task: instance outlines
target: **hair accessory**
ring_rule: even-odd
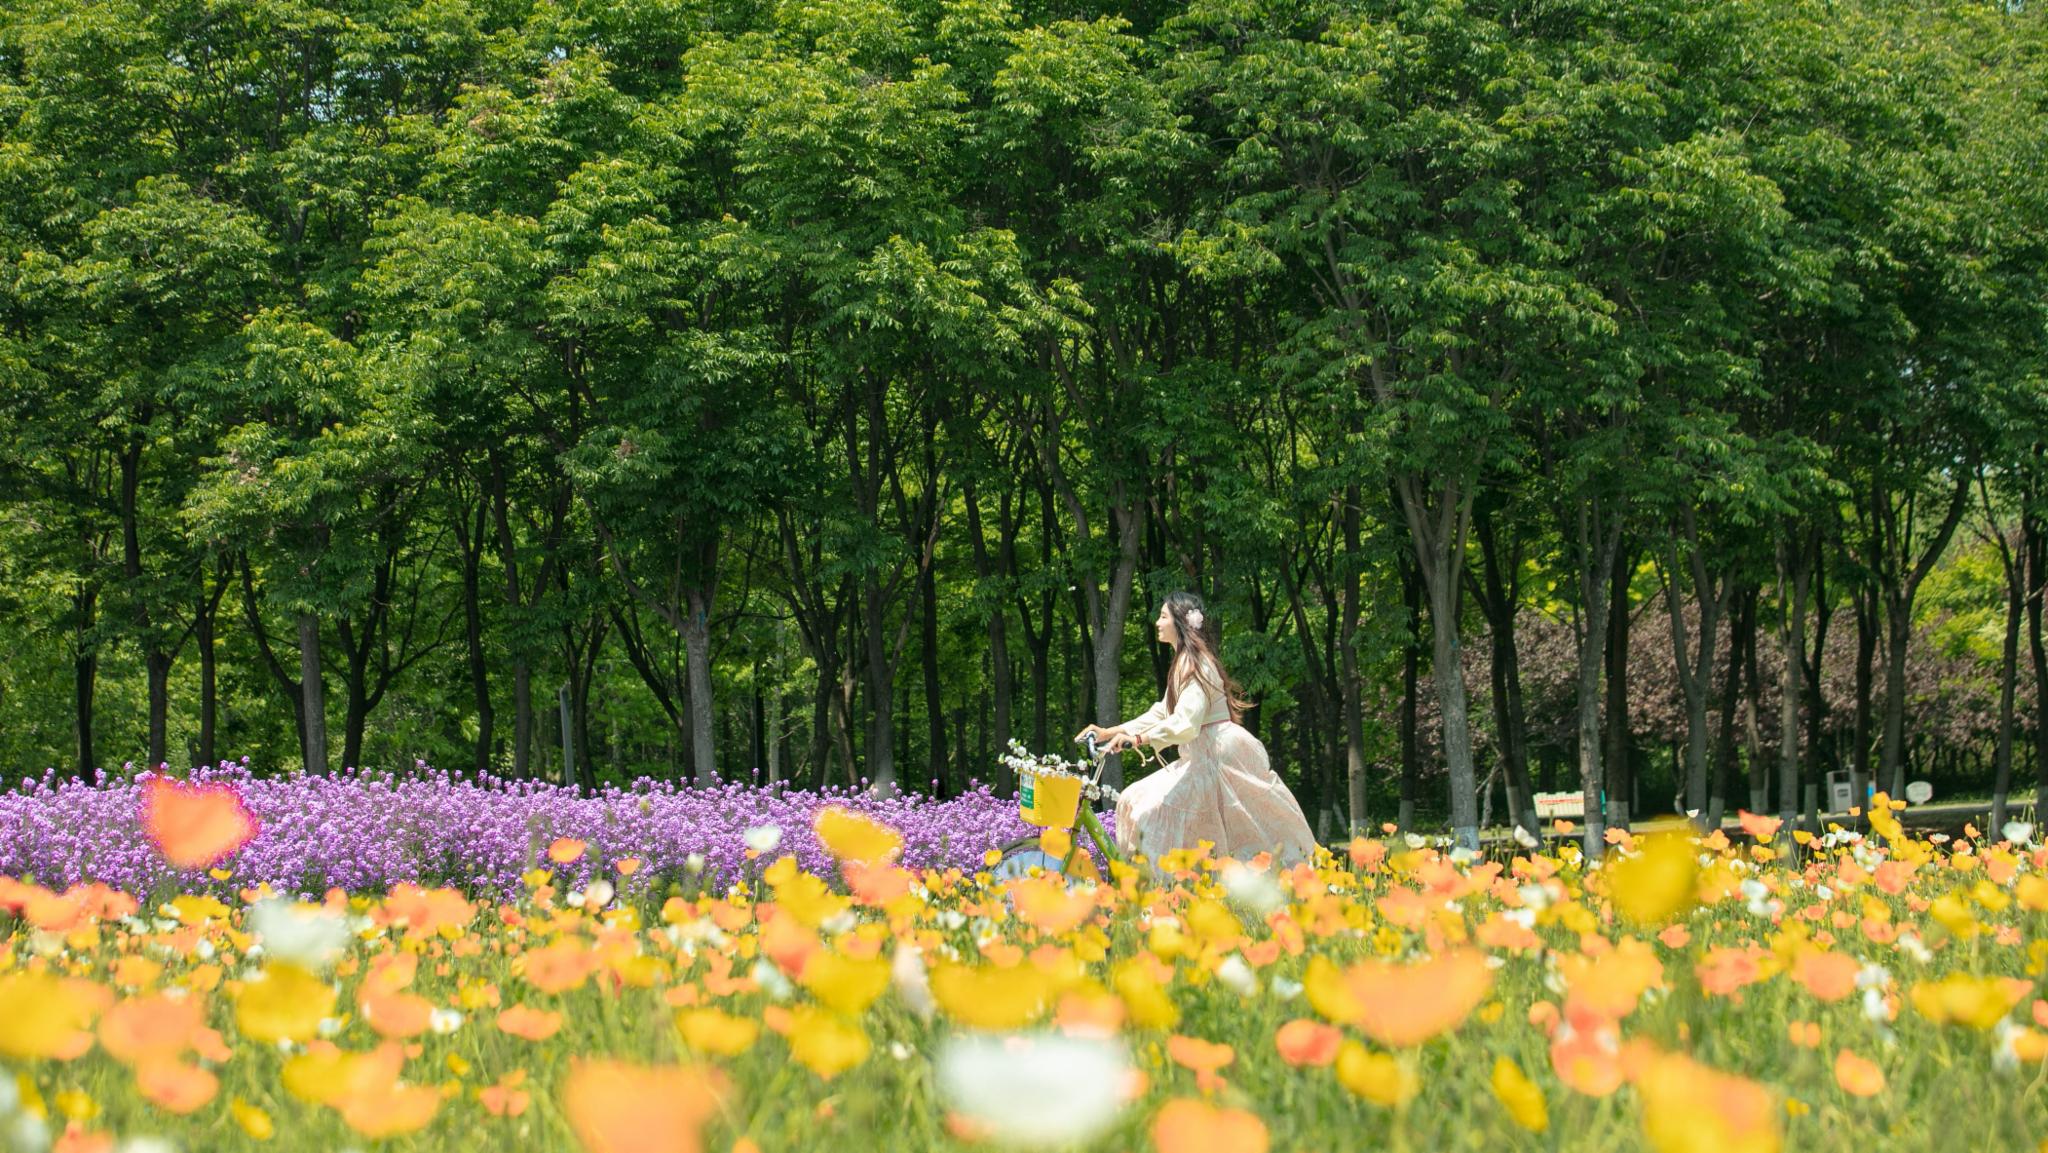
[[[1185,614],[1185,618],[1190,628],[1198,631],[1202,629],[1205,620],[1204,615],[1200,609],[1192,609]]]

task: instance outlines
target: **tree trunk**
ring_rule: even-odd
[[[532,755],[535,732],[531,669],[526,638],[520,633],[526,607],[519,574],[517,544],[511,525],[508,490],[503,462],[494,453],[491,459],[490,498],[504,578],[504,603],[512,615],[513,634],[511,648],[514,718],[511,774],[514,779],[525,780],[533,776]],[[543,587],[547,581],[544,574],[539,582]]]
[[[886,602],[881,583],[870,573],[863,581],[863,637],[866,659],[868,725],[866,734],[867,776],[871,788],[880,796],[893,796],[897,791],[896,771],[894,761],[894,672],[886,632]]]
[[[1621,537],[1619,524],[1606,524],[1598,501],[1580,503],[1574,518],[1577,532],[1576,564],[1579,597],[1577,651],[1577,746],[1584,813],[1583,850],[1587,860],[1597,859],[1605,850],[1605,792],[1601,722],[1603,669],[1607,652],[1609,587]]]
[[[1532,835],[1540,835],[1528,763],[1527,728],[1521,683],[1516,625],[1519,608],[1519,570],[1523,551],[1519,538],[1503,557],[1496,534],[1492,508],[1484,503],[1475,509],[1474,526],[1481,545],[1482,572],[1481,597],[1489,623],[1492,685],[1496,726],[1512,821]]]
[[[1403,645],[1403,693],[1399,724],[1401,748],[1401,770],[1398,824],[1403,833],[1413,831],[1420,779],[1419,718],[1419,680],[1422,583],[1413,565],[1405,557],[1398,563],[1403,586],[1406,635]]]
[[[467,661],[477,723],[477,735],[473,750],[472,773],[480,778],[489,772],[494,741],[494,714],[490,690],[488,664],[485,652],[481,608],[481,557],[485,545],[486,505],[479,500],[472,521],[467,510],[458,510],[455,521],[462,566],[462,589]]]
[[[1631,755],[1631,733],[1628,709],[1628,684],[1629,628],[1631,616],[1630,585],[1635,563],[1629,548],[1622,544],[1615,552],[1608,598],[1607,657],[1605,719],[1605,768],[1607,780],[1609,826],[1625,830],[1630,828],[1635,781]]]
[[[1456,845],[1475,851],[1479,849],[1476,777],[1469,726],[1469,710],[1462,670],[1458,615],[1459,582],[1448,560],[1438,568],[1435,579],[1428,581],[1433,648],[1432,674],[1436,687],[1442,723],[1442,743],[1449,772],[1452,836]]]
[[[1882,589],[1887,627],[1886,695],[1881,769],[1893,798],[1902,795],[1905,783],[1904,732],[1907,650],[1911,634],[1913,606],[1918,589],[1944,551],[1967,503],[1971,476],[1964,473],[1957,482],[1945,518],[1915,562],[1910,539],[1899,539],[1886,545],[1879,574],[1889,578]],[[1887,500],[1880,494],[1883,515],[1892,517]],[[1904,518],[1910,532],[1911,515]]]
[[[928,775],[936,793],[948,776],[949,744],[943,699],[938,638],[938,604],[936,592],[935,563],[921,564],[919,576],[920,626],[920,651],[927,725],[927,748]]]
[[[1689,553],[1686,561],[1692,575],[1693,600],[1697,610],[1698,641],[1696,649],[1689,657],[1679,577],[1681,570],[1676,534],[1666,549],[1667,599],[1674,654],[1674,667],[1685,704],[1687,719],[1684,777],[1685,807],[1702,834],[1719,827],[1720,802],[1725,799],[1725,780],[1710,784],[1708,706],[1713,687],[1719,626],[1735,581],[1728,575],[1714,581],[1697,527],[1696,514],[1689,508],[1682,511],[1681,520]],[[1722,713],[1722,735],[1732,737],[1733,702],[1731,698]],[[1739,684],[1739,677],[1731,670],[1729,684]],[[1731,639],[1732,655],[1739,657],[1735,644]]]
[[[367,717],[370,709],[366,687],[367,669],[351,660],[344,686],[344,738],[343,771],[362,768],[362,746],[365,734]]]
[[[713,726],[714,703],[709,646],[708,616],[712,605],[713,590],[708,587],[691,587],[685,590],[685,628],[683,632],[691,724],[692,780],[697,787],[706,787],[718,783]]]
[[[200,597],[195,610],[194,631],[200,659],[200,709],[197,763],[210,768],[216,766],[217,719],[218,715],[217,658],[215,650],[215,620],[221,598],[226,588],[227,579],[224,575],[213,593]]]
[[[1885,663],[1885,691],[1882,721],[1883,730],[1880,770],[1887,791],[1895,798],[1903,796],[1906,772],[1904,752],[1904,727],[1908,645],[1911,631],[1910,604],[1900,605],[1900,597],[1889,598],[1885,616],[1887,649]]]
[[[296,617],[300,656],[302,747],[305,771],[312,774],[327,774],[327,738],[319,618],[311,612],[301,611]]]
[[[1857,634],[1857,653],[1855,669],[1855,702],[1852,732],[1852,767],[1859,785],[1872,781],[1872,754],[1874,750],[1874,696],[1876,655],[1879,644],[1880,609],[1874,584],[1866,577],[1857,580],[1851,596]]]
[[[2015,697],[2019,691],[2019,632],[2025,621],[2025,608],[2028,604],[2028,562],[2033,545],[2025,538],[2029,518],[2019,517],[2019,543],[2013,548],[1991,502],[1991,488],[1978,472],[1978,491],[1985,500],[1985,522],[1999,553],[1999,569],[2005,573],[2005,645],[1999,649],[1999,740],[1994,752],[1991,788],[1991,832],[2001,837],[2013,793],[2013,732],[2017,727]]]
[[[1369,784],[1363,722],[1364,680],[1359,667],[1356,639],[1362,608],[1362,573],[1359,554],[1362,509],[1360,487],[1354,483],[1345,490],[1343,521],[1345,556],[1341,581],[1340,664],[1342,681],[1341,690],[1345,748],[1345,767],[1350,834],[1359,835],[1369,831]]]
[[[1800,703],[1804,688],[1805,614],[1810,572],[1804,547],[1780,539],[1780,595],[1789,597],[1780,634],[1784,661],[1780,683],[1779,815],[1789,828],[1796,822],[1801,808]]]
[[[2005,628],[2001,653],[1998,725],[1994,762],[1994,782],[1990,826],[1993,835],[1999,835],[2006,824],[2013,772],[2013,752],[2016,724],[2015,707],[2020,635],[2025,614],[2024,566],[2015,562],[2002,539],[1999,548],[2006,565],[2007,585]]]
[[[531,667],[523,656],[515,656],[512,661],[514,716],[514,739],[512,773],[513,779],[526,780],[532,777],[531,753],[534,740],[534,711],[533,707]]]
[[[97,603],[96,589],[88,582],[81,585],[74,597],[74,608],[78,621],[74,634],[74,704],[76,771],[79,779],[90,780],[97,767],[94,739],[94,716],[96,696],[97,644],[90,639]]]
[[[752,752],[749,779],[755,786],[764,783],[760,775],[768,760],[767,751],[768,738],[766,708],[759,666],[757,661],[752,679],[750,734]]]
[[[1748,769],[1749,812],[1763,813],[1769,810],[1768,776],[1769,766],[1764,754],[1760,724],[1762,683],[1759,672],[1757,639],[1760,629],[1758,618],[1761,598],[1761,588],[1750,589],[1745,641],[1744,696],[1742,716],[1744,748]]]
[[[1807,781],[1817,787],[1825,782],[1827,772],[1839,768],[1836,743],[1828,726],[1829,712],[1824,692],[1823,677],[1826,665],[1825,650],[1834,610],[1827,585],[1826,536],[1817,529],[1811,536],[1809,560],[1812,579],[1809,606],[1812,615],[1813,637],[1809,657],[1803,662],[1806,733],[1805,763],[1808,767]]]
[[[143,652],[147,695],[147,755],[149,767],[154,771],[164,765],[167,756],[168,680],[173,658],[165,648],[152,620],[149,596],[144,587],[140,539],[139,472],[143,447],[140,440],[131,440],[118,455],[120,476],[118,496],[123,544],[124,590],[134,614],[135,637]]]
[[[1715,754],[1713,782],[1702,813],[1701,829],[1706,832],[1719,829],[1725,817],[1728,796],[1734,786],[1737,761],[1737,719],[1743,698],[1744,672],[1748,663],[1746,646],[1753,645],[1755,621],[1755,592],[1738,588],[1732,592],[1733,604],[1727,658],[1720,698],[1719,732]]]
[[[1117,533],[1118,549],[1107,589],[1099,594],[1091,583],[1087,624],[1092,632],[1092,676],[1096,723],[1114,726],[1122,721],[1120,694],[1120,662],[1133,595],[1139,552],[1142,506],[1137,500],[1119,499],[1112,524]],[[1122,788],[1124,775],[1120,756],[1106,758],[1103,779],[1113,787]],[[1123,497],[1121,485],[1117,487],[1117,496]]]
[[[2048,524],[2044,524],[2039,506],[2030,500],[2023,513],[2022,538],[2025,555],[2027,638],[2032,661],[2036,699],[2033,732],[2036,775],[2036,823],[2048,822],[2048,644],[2044,644],[2043,616],[2044,598],[2048,598]],[[2038,469],[2043,461],[2038,449],[2032,463]]]
[[[967,518],[967,529],[977,576],[983,586],[981,602],[985,607],[988,666],[991,678],[995,783],[998,791],[1006,794],[1017,786],[1010,772],[1000,759],[1008,754],[1012,736],[1013,677],[1007,640],[1008,598],[1006,587],[989,587],[999,583],[1006,586],[1014,573],[1014,529],[1007,492],[998,498],[1003,512],[998,518],[998,530],[1002,535],[996,554],[1003,562],[1003,572],[999,575],[989,553],[983,527],[976,485],[970,476],[964,486],[963,497]]]
[[[167,763],[168,682],[172,663],[171,655],[153,646],[145,655],[145,666],[148,700],[148,755],[150,767],[156,770]]]
[[[812,698],[811,743],[811,770],[813,786],[821,788],[829,784],[834,722],[832,717],[833,699],[838,687],[836,671],[819,666]]]
[[[1458,847],[1478,850],[1477,780],[1470,736],[1468,700],[1462,675],[1459,606],[1472,491],[1453,480],[1439,480],[1431,484],[1412,474],[1395,478],[1396,496],[1409,531],[1429,607],[1432,630],[1432,674],[1440,710],[1441,742],[1447,768],[1452,836]]]

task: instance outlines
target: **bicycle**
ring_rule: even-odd
[[[1049,830],[1072,830],[1077,821],[1107,863],[1123,859],[1092,806],[1083,801],[1101,800],[1113,807],[1121,797],[1117,789],[1100,781],[1107,753],[1092,732],[1083,739],[1093,771],[1087,774],[1020,771],[1019,808],[1025,820]],[[1079,879],[1101,880],[1101,873],[1093,858],[1073,837],[1064,856],[1056,856],[1042,849],[1040,833],[1020,838],[1002,847],[1000,860],[989,870],[996,881],[1025,876],[1034,868]],[[1075,811],[1070,814],[1064,811],[1070,787]],[[1064,781],[1078,781],[1071,787]]]

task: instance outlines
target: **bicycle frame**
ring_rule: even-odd
[[[1084,789],[1083,803],[1079,806],[1077,823],[1086,833],[1107,862],[1116,862],[1123,859],[1114,842],[1087,801]],[[1099,749],[1095,734],[1091,733],[1084,740],[1095,771],[1086,784],[1093,786],[1099,786],[1106,751]],[[1060,861],[1061,872],[1065,871],[1071,861],[1074,849],[1070,847],[1068,854]]]

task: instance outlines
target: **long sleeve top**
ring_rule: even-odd
[[[1181,689],[1173,707],[1169,708],[1164,698],[1154,703],[1145,713],[1124,723],[1123,728],[1149,747],[1182,746],[1194,740],[1204,726],[1231,719],[1228,701],[1211,669],[1201,667]]]

